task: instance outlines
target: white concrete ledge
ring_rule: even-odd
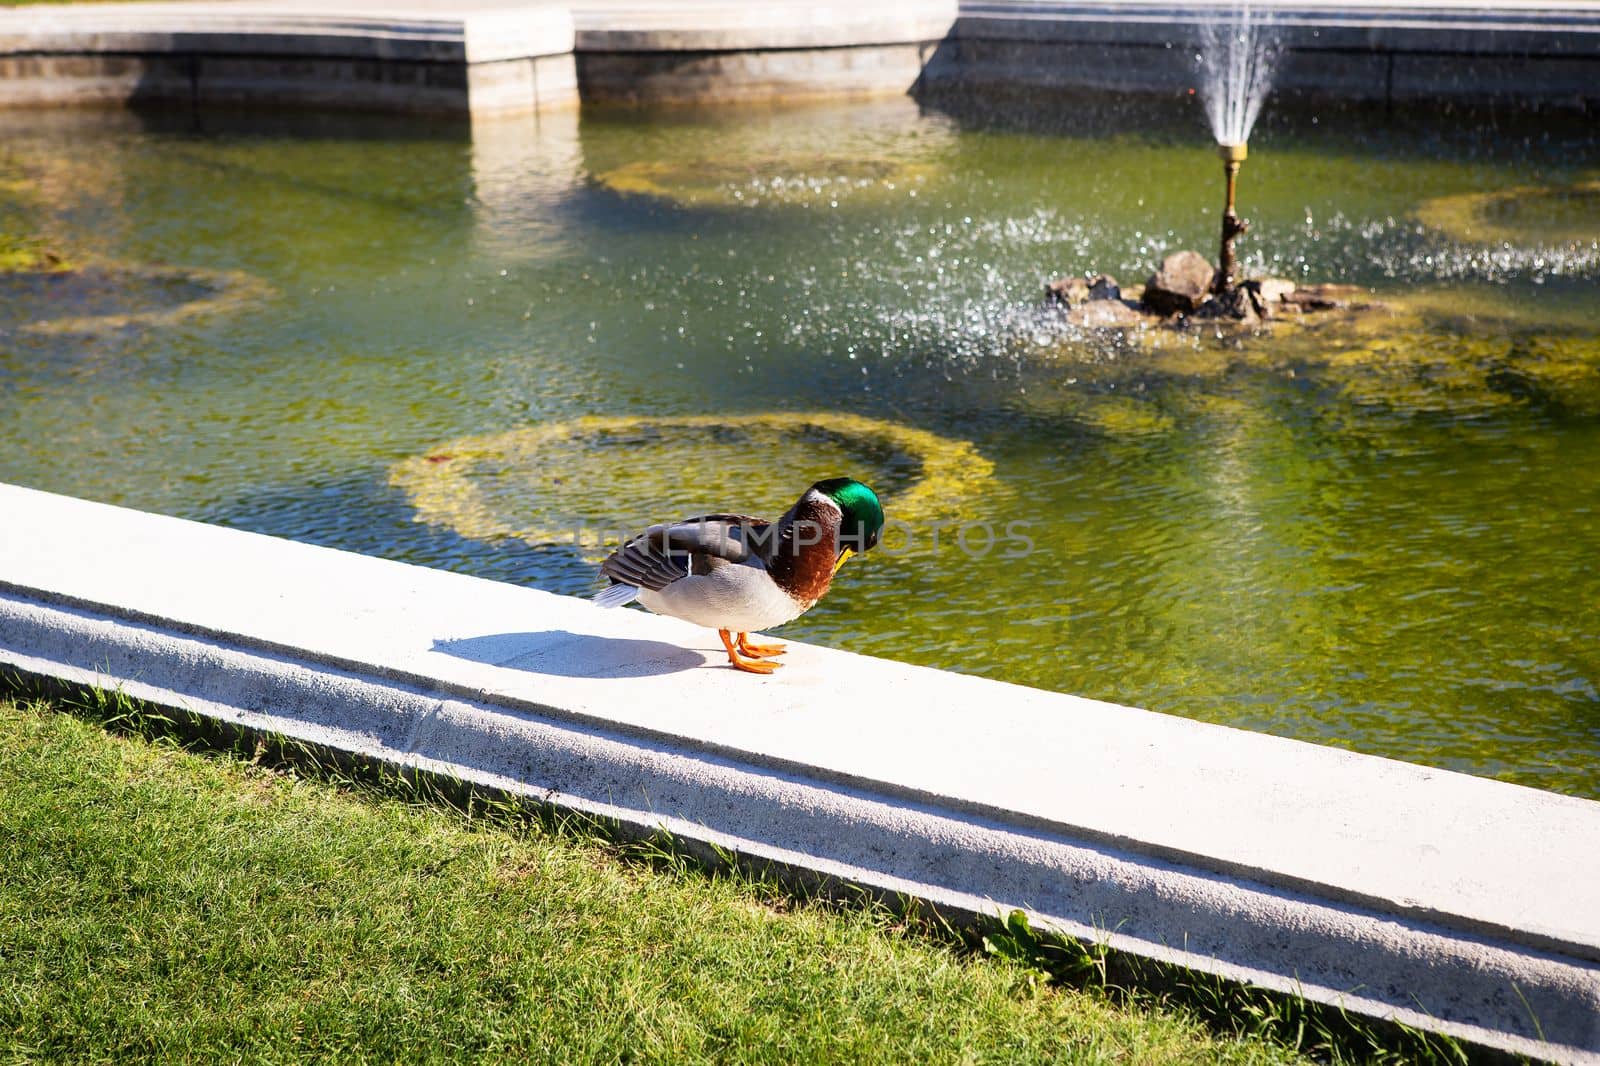
[[[574,6],[577,48],[581,52],[649,52],[732,51],[830,48],[937,41],[949,34],[958,12],[957,0],[857,0],[851,3],[801,2],[794,0],[756,4],[715,0],[684,4],[640,3],[585,3],[580,0]]]
[[[446,6],[419,0],[377,3],[372,0],[340,0],[317,4],[287,0],[235,0],[217,3],[148,3],[29,6],[5,11],[0,22],[0,50],[39,53],[188,53],[325,58],[479,62],[571,53],[575,33],[569,8],[561,4],[505,1]]]
[[[765,99],[790,100],[808,97],[910,92],[937,44],[949,34],[957,16],[957,0],[855,0],[847,3],[792,0],[756,4],[732,0],[701,0],[687,4],[662,3],[658,0],[578,0],[573,4],[581,97],[587,101],[646,103]]]
[[[0,106],[174,100],[195,105],[239,103],[466,112],[544,109],[576,101],[580,86],[575,49],[591,59],[584,74],[586,99],[697,100],[905,92],[915,83],[931,45],[947,34],[956,17],[956,0],[865,0],[835,6],[793,3],[751,5],[740,0],[705,0],[689,7],[651,2],[559,4],[534,0],[480,0],[461,6],[436,0],[215,0],[208,2],[59,5],[0,10]],[[582,19],[582,43],[575,30],[574,10]]]
[[[225,0],[215,3],[48,5],[0,10],[0,106],[174,100],[197,106],[240,103],[463,113],[543,109],[577,102],[573,23],[569,9],[562,4],[484,0],[458,7],[426,0],[340,0],[319,4],[303,0]]]
[[[0,107],[163,100],[191,104],[255,104],[483,113],[560,107],[577,100],[645,102],[774,99],[878,92],[1063,89],[1180,92],[1194,81],[1190,47],[1200,24],[1227,7],[1219,0],[1183,5],[1161,0],[862,0],[852,3],[632,0],[476,0],[461,6],[437,0],[188,0],[178,3],[95,4],[0,8]],[[1504,4],[1439,0],[1396,6],[1365,2],[1337,6],[1293,0],[1256,0],[1291,53],[1279,79],[1279,89],[1361,100],[1494,98],[1582,107],[1600,106],[1600,12],[1583,1]]]
[[[1487,55],[1600,54],[1600,10],[1589,0],[1485,4],[1476,0],[1428,0],[1401,5],[1365,0],[1336,4],[1302,0],[1252,0],[1254,18],[1269,21],[1279,39],[1292,48],[1371,51],[1410,50]],[[1182,32],[1231,15],[1239,9],[1235,0],[1199,0],[1181,5],[1168,0],[961,0],[959,34],[1128,42],[1161,42],[1190,37]]]
[[[1300,92],[1320,97],[1377,102],[1502,99],[1518,103],[1587,108],[1600,105],[1600,10],[1588,2],[1531,2],[1489,5],[1471,0],[1434,0],[1398,6],[1364,1],[1338,5],[1297,0],[1257,0],[1251,5],[1256,17],[1271,20],[1275,39],[1287,50],[1274,85],[1277,92]],[[920,87],[927,91],[1083,89],[1177,93],[1194,84],[1193,54],[1201,26],[1233,8],[1226,0],[1178,4],[1165,0],[963,0],[957,24],[926,67]]]
[[[1039,924],[1130,952],[1456,1036],[1475,1044],[1567,1061],[1600,1061],[1600,803],[1065,696],[795,644],[783,671],[764,679],[724,668],[713,634],[633,611],[602,612],[582,600],[0,485],[0,668],[76,683],[115,685],[152,702],[410,767],[423,768],[788,866],[977,913],[1024,907]]]

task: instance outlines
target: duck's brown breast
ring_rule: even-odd
[[[839,514],[837,510],[818,500],[805,499],[797,505],[792,520],[782,530],[767,567],[775,583],[807,608],[815,604],[830,588],[838,551]]]

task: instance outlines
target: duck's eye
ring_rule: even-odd
[[[854,530],[839,537],[840,548],[847,548],[858,554],[870,549],[876,545],[878,537],[877,532],[870,532],[863,527],[857,526]]]

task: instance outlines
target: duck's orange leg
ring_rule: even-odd
[[[741,658],[738,648],[729,630],[719,628],[718,632],[729,657],[730,664],[737,669],[760,674],[770,674],[782,664],[755,658]],[[742,643],[743,634],[739,634]]]
[[[739,651],[746,656],[763,659],[770,658],[784,654],[787,650],[784,646],[777,644],[756,644],[749,642],[747,633],[738,633],[735,643]]]

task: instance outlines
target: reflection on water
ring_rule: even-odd
[[[1139,282],[1162,251],[1213,244],[1217,168],[1198,115],[1147,104],[1110,119],[1079,114],[1033,128],[898,101],[758,112],[589,113],[463,126],[318,118],[260,120],[65,114],[0,116],[0,231],[81,256],[249,275],[272,290],[257,307],[71,337],[0,326],[0,479],[575,593],[596,587],[583,548],[421,522],[390,471],[456,442],[580,418],[839,411],[969,443],[994,473],[967,483],[949,510],[967,522],[1025,530],[1032,552],[1014,559],[963,527],[923,522],[899,545],[851,567],[824,605],[787,629],[790,636],[1600,797],[1600,452],[1600,249],[1580,242],[1456,243],[1419,219],[1422,203],[1500,189],[1582,187],[1600,168],[1594,131],[1524,118],[1513,125],[1268,112],[1255,137],[1244,197],[1248,270],[1371,286],[1395,311],[1360,327],[1297,331],[1242,341],[1195,335],[1115,340],[1074,332],[1033,313],[1043,280],[1077,269]],[[752,457],[680,432],[667,447],[633,450],[614,473],[601,455],[552,447],[506,476],[545,492],[575,476],[586,522],[626,506],[631,479],[683,505],[775,514],[811,477],[894,467],[880,440],[751,436]],[[0,285],[0,324],[36,320],[38,293]],[[1561,201],[1560,225],[1593,229],[1592,199]],[[793,469],[795,481],[737,476],[739,469]]]

